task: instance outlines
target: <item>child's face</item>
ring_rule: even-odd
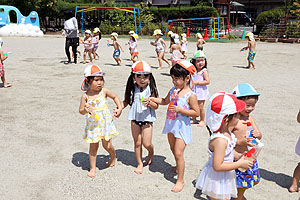
[[[150,78],[150,74],[134,74],[134,78],[136,82],[136,84],[140,87],[145,88],[149,83]]]
[[[102,76],[95,76],[97,77],[92,77],[94,78],[90,80],[88,84],[90,89],[94,91],[101,91],[101,88],[102,90],[104,84],[104,80]]]
[[[173,84],[174,85],[176,89],[183,89],[189,81],[190,80],[190,76],[188,76],[185,78],[180,77],[176,77],[173,75],[171,75]]]
[[[257,104],[257,99],[253,98],[249,98],[244,100],[243,100],[246,104],[246,106],[244,110],[239,113],[243,116],[249,116],[249,115],[255,108],[256,102]]]
[[[88,39],[89,35],[90,37],[89,33],[85,33],[85,35]]]
[[[114,40],[115,39],[114,36],[111,36],[111,40]]]
[[[205,59],[200,59],[202,60],[196,60],[195,64],[196,63],[197,70],[198,69],[202,69],[205,65]]]
[[[160,37],[160,35],[158,34],[154,36],[156,37],[154,38],[159,39]]]

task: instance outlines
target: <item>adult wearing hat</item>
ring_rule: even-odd
[[[76,19],[73,15],[73,14],[72,10],[67,10],[65,11],[65,15],[64,30],[66,35],[65,50],[68,59],[68,63],[71,63],[71,58],[69,48],[72,47],[72,51],[74,55],[74,62],[76,65],[77,61],[77,48],[79,45],[78,28],[78,24]]]

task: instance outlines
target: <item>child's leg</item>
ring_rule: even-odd
[[[204,106],[205,100],[198,100],[198,104],[200,109],[200,122],[198,126],[201,127],[205,126],[205,120],[204,122],[205,118],[205,113]]]
[[[88,54],[90,59],[90,62],[93,62],[92,54],[92,50],[90,50],[92,49],[88,50]]]
[[[169,61],[164,57],[164,52],[161,52],[160,56],[161,55],[163,56],[161,57],[162,59],[163,60],[167,63],[169,68],[171,67],[171,65]]]
[[[234,198],[234,200],[244,200],[245,199],[244,194],[246,190],[247,189],[249,188],[237,188],[238,192],[237,194],[237,198]]]
[[[209,199],[212,200],[220,200],[220,199],[216,199],[212,197],[209,196]],[[221,199],[223,200],[231,200],[229,199]]]
[[[115,150],[112,144],[112,141],[111,140],[107,141],[103,139],[102,140],[102,145],[105,150],[110,154],[110,159],[108,163],[107,162],[107,167],[113,167],[115,164],[116,157]]]
[[[142,130],[140,126],[134,123],[136,122],[132,121],[131,122],[131,126],[132,134],[134,141],[134,150],[135,152],[138,165],[134,172],[138,174],[142,174],[143,163],[142,160],[142,136],[141,132]]]
[[[249,63],[251,64],[253,69],[256,69],[254,63],[254,62]]]
[[[99,145],[99,143],[90,143],[89,157],[90,163],[90,170],[88,174],[88,176],[92,178],[95,177],[96,173],[96,162],[97,152]]]
[[[295,169],[293,175],[292,184],[289,189],[290,192],[295,192],[299,191],[299,187],[298,186],[300,179],[300,163],[298,163],[298,165]]]
[[[131,60],[134,64],[135,60],[134,57],[135,57],[132,53],[131,58]]]
[[[148,150],[148,154],[147,159],[145,164],[148,165],[150,165],[152,162],[153,157],[154,153],[154,147],[152,141],[152,124],[147,124],[142,127],[142,138],[143,146]]]
[[[2,78],[1,76],[2,83],[3,81],[3,87],[5,88],[13,86],[12,85],[7,83],[4,76]]]
[[[164,54],[162,53],[164,52],[158,53],[157,51],[157,56],[159,64],[159,68],[157,69],[162,69],[162,60],[160,55],[162,54],[160,53]]]
[[[83,59],[84,57],[84,62],[83,62],[85,65],[86,61],[86,56],[87,52],[88,51],[84,50],[84,54]]]
[[[184,152],[186,145],[184,142],[184,140],[179,138],[175,138],[174,155],[176,161],[176,165],[178,172],[178,174],[177,181],[175,185],[172,189],[171,191],[174,192],[179,192],[183,189],[184,185],[184,175],[185,165],[184,156]]]

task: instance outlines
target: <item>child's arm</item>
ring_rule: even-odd
[[[250,168],[252,166],[253,162],[249,160],[245,160],[245,157],[243,157],[236,162],[224,162],[225,151],[227,147],[228,142],[223,138],[217,138],[213,140],[209,146],[214,153],[213,158],[213,169],[217,172],[221,172],[230,171],[236,169],[240,167],[246,169]]]
[[[187,110],[179,106],[175,106],[175,105],[170,106],[169,110],[175,112],[182,113],[180,114],[186,115],[190,117],[198,117],[200,115],[200,111],[199,106],[197,100],[197,98],[195,94],[193,94],[189,97],[188,101],[188,105],[189,103],[190,108],[191,109]]]
[[[204,39],[202,39],[202,44],[205,44],[206,43]]]
[[[108,89],[107,88],[103,88],[104,95],[107,97],[111,98],[117,106],[117,107],[113,109],[114,113],[114,116],[118,118],[121,115],[122,111],[122,104],[119,98],[116,94],[112,92]]]
[[[200,39],[198,39],[196,46],[199,47],[201,43],[200,44]]]
[[[249,119],[253,128],[254,131],[252,133],[253,136],[258,138],[260,140],[262,138],[262,134],[258,128],[253,117],[251,116],[249,116]]]
[[[170,91],[165,98],[157,98],[151,97],[150,96],[149,101],[152,101],[157,104],[162,105],[168,105],[170,102]]]
[[[194,84],[197,85],[209,85],[210,84],[210,80],[209,75],[207,71],[205,71],[204,70],[203,75],[204,80],[202,81],[194,81]]]
[[[8,58],[8,56],[3,54],[5,53],[1,50],[0,51],[0,62],[2,62]]]
[[[79,108],[79,113],[83,115],[87,114],[88,113],[92,113],[93,111],[93,109],[91,105],[87,104],[87,98],[85,94],[83,94],[81,98],[81,100]]]
[[[152,97],[143,99],[143,104],[146,106],[150,107],[151,109],[156,110],[158,108],[158,104],[156,103],[152,100],[149,99]]]
[[[300,122],[300,109],[297,116],[297,120],[299,124]]]

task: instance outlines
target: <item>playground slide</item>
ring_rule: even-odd
[[[34,11],[31,12],[27,17],[23,16],[17,8],[13,6],[4,5],[0,5],[0,35],[3,36],[24,36],[41,37],[44,35],[40,28],[38,13]],[[16,22],[15,20],[13,24],[11,21],[11,16],[12,16],[15,15],[16,17]]]

